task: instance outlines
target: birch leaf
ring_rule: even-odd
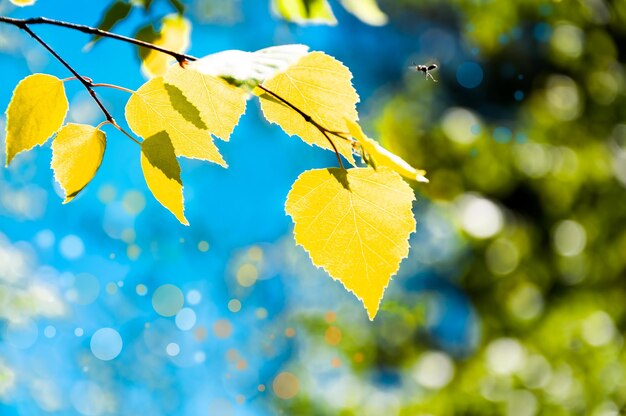
[[[198,110],[200,118],[206,130],[223,140],[227,141],[238,122],[241,115],[245,112],[247,95],[245,91],[232,85],[220,78],[203,74],[191,69],[185,69],[173,65],[168,71],[164,79],[166,83],[179,89],[192,106]]]
[[[171,140],[166,131],[161,131],[147,138],[142,142],[141,149],[141,164],[144,177],[149,188],[156,199],[166,208],[175,215],[180,222],[185,225],[190,225],[184,215],[184,209],[183,186],[180,174],[181,172]]]
[[[336,25],[337,21],[327,0],[272,0],[272,9],[275,14],[288,21],[300,24],[321,24]]]
[[[308,252],[313,264],[324,269],[362,301],[370,319],[374,319],[384,292],[393,274],[397,272],[401,260],[407,256],[409,247],[408,240],[416,225],[412,212],[413,192],[397,173],[385,167],[375,170],[368,168],[355,168],[344,170],[335,168],[306,171],[296,180],[287,198],[286,212],[293,218],[295,239]]]
[[[375,26],[380,26],[384,25],[388,22],[388,18],[386,14],[380,10],[376,0],[340,0],[344,8],[363,22]]]
[[[153,43],[166,49],[179,53],[184,53],[188,48],[190,44],[190,40],[191,24],[188,20],[177,14],[172,14],[164,17],[160,31],[160,36]],[[150,50],[144,59],[142,65],[142,71],[149,77],[155,77],[164,75],[171,64],[177,60],[169,55],[154,50]]]
[[[172,143],[177,156],[192,158],[214,162],[224,167],[227,166],[212,139],[206,125],[202,120],[199,110],[189,102],[179,89],[164,82],[162,77],[157,77],[147,82],[132,95],[127,104],[125,112],[127,121],[134,133],[144,138],[150,137],[160,132],[165,131]]]
[[[359,125],[355,122],[350,120],[345,121],[351,136],[356,139],[368,156],[374,162],[373,167],[385,166],[395,171],[406,178],[420,182],[429,182],[425,175],[427,171],[415,169],[400,157],[384,148],[375,141],[366,136]]]
[[[65,192],[65,198],[63,203],[68,203],[93,179],[102,161],[106,145],[106,134],[100,130],[88,125],[70,123],[63,127],[57,134],[52,143],[53,152],[51,166],[54,172],[55,178]]]
[[[36,1],[37,0],[10,0],[11,3],[17,6],[21,7],[33,5]]]
[[[358,117],[355,106],[359,98],[351,82],[352,74],[342,63],[321,52],[311,52],[283,72],[261,84],[301,110],[322,126],[331,131],[344,132],[346,127],[345,119],[356,121]],[[268,121],[279,124],[286,133],[298,136],[308,143],[332,150],[327,138],[311,123],[306,121],[301,115],[274,97],[258,89],[263,113]],[[349,141],[329,135],[342,155],[353,165],[352,147]]]
[[[6,139],[6,165],[8,166],[14,157],[21,152],[29,150],[39,145],[43,145],[62,125],[68,110],[68,104],[63,83],[59,78],[45,74],[33,74],[21,80],[15,89],[7,110]]]

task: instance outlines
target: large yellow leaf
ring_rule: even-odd
[[[42,74],[33,74],[21,80],[15,89],[7,110],[6,141],[6,162],[7,166],[18,153],[29,150],[38,145],[43,145],[62,125],[68,109],[68,104],[63,83],[60,79],[50,75]]]
[[[183,187],[180,175],[181,172],[171,140],[167,133],[163,131],[147,138],[142,142],[141,149],[141,164],[145,179],[148,186],[155,198],[166,208],[173,213],[180,222],[185,225],[190,225],[184,215],[184,208]]]
[[[234,86],[222,79],[209,75],[205,75],[192,69],[184,69],[174,65],[168,71],[164,78],[165,82],[179,89],[192,106],[199,110],[199,116],[206,129],[216,136],[223,140],[228,140],[240,117],[245,111],[247,95],[243,89]]]
[[[173,14],[163,17],[160,35],[153,43],[166,49],[179,53],[183,53],[188,49],[190,42],[191,24],[188,20],[177,14]],[[164,75],[171,64],[176,61],[175,58],[161,52],[150,50],[142,64],[142,70],[147,76],[152,77],[160,76]]]
[[[214,162],[224,167],[227,166],[214,143],[201,118],[199,110],[189,102],[181,91],[173,85],[165,84],[162,77],[157,77],[147,82],[131,96],[126,107],[126,119],[133,132],[142,137],[147,138],[164,130],[171,140],[177,156],[200,159]]]
[[[266,88],[298,108],[329,131],[346,132],[345,118],[356,121],[358,117],[355,106],[359,98],[351,82],[352,74],[343,64],[331,57],[320,52],[312,52],[302,58],[295,64],[262,84]],[[313,125],[288,106],[266,93],[260,93],[262,111],[268,121],[279,124],[287,134],[300,136],[307,143],[332,150],[332,146],[320,131]],[[351,142],[329,135],[342,155],[354,164]]]
[[[295,182],[287,198],[286,211],[292,218],[295,224],[294,231],[296,242],[307,250],[314,264],[325,269],[333,278],[338,280],[362,301],[370,319],[375,317],[385,289],[392,275],[396,273],[402,259],[407,256],[409,247],[408,240],[416,225],[412,212],[413,191],[396,172],[381,166],[377,171],[370,168],[356,168],[345,170],[336,168],[305,171]]]
[[[425,175],[427,171],[415,169],[404,160],[381,146],[375,141],[366,136],[359,125],[355,122],[350,120],[346,120],[346,124],[348,128],[350,135],[357,140],[370,159],[373,159],[373,163],[374,167],[385,166],[390,168],[406,178],[420,182],[429,182]]]
[[[53,152],[51,166],[54,171],[55,178],[65,192],[65,198],[64,203],[71,201],[94,177],[102,161],[106,145],[106,134],[100,130],[88,125],[70,123],[63,127],[57,134],[52,143]]]
[[[300,24],[321,24],[336,25],[337,21],[327,0],[272,0],[272,6],[273,12],[277,15],[288,21]]]

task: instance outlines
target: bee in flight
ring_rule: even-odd
[[[414,69],[414,70],[423,72],[424,73],[426,78],[430,77],[434,82],[438,82],[434,78],[430,72],[438,68],[438,65],[434,64],[424,65],[419,65],[413,62],[412,66],[410,68]]]

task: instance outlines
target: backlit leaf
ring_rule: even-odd
[[[412,212],[413,191],[396,172],[381,166],[377,171],[370,168],[354,168],[346,170],[336,168],[305,171],[296,181],[287,197],[286,210],[295,223],[294,232],[296,242],[305,248],[314,264],[325,269],[333,278],[338,280],[362,301],[370,319],[375,317],[380,301],[392,275],[396,273],[403,258],[407,256],[409,247],[408,239],[416,225]]]
[[[100,130],[88,125],[70,123],[64,126],[58,133],[51,144],[53,152],[51,166],[54,171],[55,178],[65,192],[65,198],[64,203],[71,201],[94,177],[102,161],[106,145],[106,134]]]
[[[284,71],[291,65],[308,53],[308,46],[297,44],[270,47],[253,52],[234,50],[228,50],[209,55],[188,64],[187,68],[195,70],[203,74],[224,78],[234,85],[242,85],[251,89],[260,83],[272,77],[277,73]]]
[[[326,0],[272,0],[272,8],[275,14],[288,21],[300,24],[322,24],[335,25],[337,22],[330,6]]]
[[[43,145],[62,125],[68,110],[68,104],[63,83],[59,78],[45,74],[33,74],[21,80],[15,89],[7,110],[6,139],[6,162],[7,166],[18,153],[29,150],[38,145]]]
[[[358,117],[355,106],[359,98],[351,82],[352,74],[343,64],[331,57],[320,52],[312,52],[302,58],[295,64],[262,84],[266,88],[297,107],[326,129],[331,131],[344,132],[346,128],[345,119],[356,121]],[[307,143],[333,150],[327,138],[311,123],[307,121],[291,108],[268,94],[259,91],[263,114],[268,121],[279,124],[287,134],[300,136]],[[350,141],[329,135],[341,154],[353,164],[352,147]]]
[[[191,23],[188,20],[177,14],[173,14],[163,17],[160,35],[153,43],[166,49],[179,53],[183,53],[188,49],[190,42]],[[172,56],[160,52],[151,50],[143,60],[142,69],[145,74],[150,77],[163,76],[171,64],[176,61]]]
[[[126,118],[129,125],[135,134],[145,138],[152,136],[164,130],[172,142],[176,156],[199,159],[214,162],[224,167],[227,166],[214,143],[201,117],[198,109],[189,102],[181,91],[173,85],[165,84],[162,77],[157,77],[147,82],[132,95],[126,106]]]
[[[202,74],[192,69],[184,69],[179,66],[172,66],[164,78],[166,85],[171,85],[179,89],[184,95],[191,105],[197,109],[204,128],[223,140],[228,140],[240,117],[245,111],[247,95],[243,89],[234,86],[220,78]]]
[[[180,176],[181,172],[172,143],[168,135],[165,131],[161,131],[147,138],[142,142],[141,151],[141,163],[142,169],[147,185],[156,199],[166,208],[173,213],[180,222],[185,225],[190,225],[184,215],[184,207],[183,188],[182,181]]]
[[[20,7],[28,6],[32,5],[37,1],[35,0],[10,0],[11,3]]]
[[[388,20],[387,15],[381,11],[376,1],[377,0],[340,0],[345,9],[365,23],[376,26],[380,26],[386,24]]]
[[[350,120],[346,120],[346,124],[348,128],[350,135],[357,140],[370,159],[373,159],[373,166],[376,168],[380,166],[385,166],[395,171],[406,178],[420,182],[428,182],[428,179],[425,177],[426,171],[422,170],[418,170],[414,168],[401,158],[381,146],[375,141],[365,136],[360,126],[355,122]]]

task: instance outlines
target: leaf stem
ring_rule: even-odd
[[[132,90],[124,87],[112,84],[104,83],[92,83],[91,86],[94,87],[105,87],[115,89],[126,92],[132,94],[136,92]]]
[[[150,49],[172,56],[180,63],[187,61],[194,61],[198,59],[190,55],[175,52],[151,43],[88,26],[43,17],[39,17],[24,19],[20,19],[0,16],[0,22],[11,24],[23,29],[29,25],[45,24],[67,28],[79,31],[83,33],[110,38]]]

